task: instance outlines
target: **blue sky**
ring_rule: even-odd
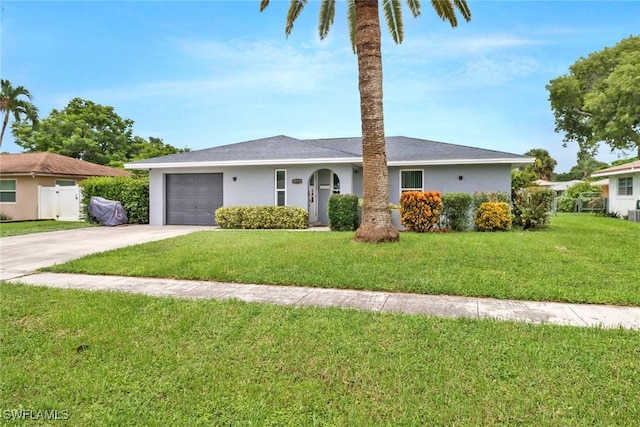
[[[174,146],[198,149],[282,134],[299,138],[360,136],[360,124],[356,58],[349,47],[345,2],[338,2],[335,22],[327,39],[320,41],[316,32],[319,2],[311,0],[296,23],[291,37],[285,39],[284,26],[289,1],[273,0],[265,12],[259,13],[259,0],[233,1],[1,1],[1,77],[30,90],[42,118],[77,97],[114,107],[119,116],[135,120],[134,134],[144,137],[155,136]],[[415,20],[405,8],[405,42],[396,46],[383,28],[383,54],[385,129],[387,135],[401,135],[517,153],[534,148],[546,148],[558,162],[557,172],[567,171],[575,162],[576,145],[562,148],[562,135],[554,132],[554,121],[545,86],[549,80],[566,73],[577,58],[613,45],[628,36],[640,34],[640,1],[491,1],[469,0],[473,20],[454,29],[437,18],[428,1],[422,1],[423,15]],[[20,152],[11,135],[6,135],[1,151]],[[608,162],[619,157],[602,146],[599,159]]]

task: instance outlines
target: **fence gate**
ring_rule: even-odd
[[[38,205],[38,219],[53,219],[61,221],[80,221],[80,203],[81,199],[80,186],[61,186],[49,187],[39,186]]]

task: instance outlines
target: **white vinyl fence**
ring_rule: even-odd
[[[38,205],[38,219],[53,219],[61,221],[80,221],[80,213],[81,191],[80,186],[61,186],[49,187],[39,186]]]

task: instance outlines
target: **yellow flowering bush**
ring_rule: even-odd
[[[442,208],[442,200],[440,196],[440,192],[434,191],[426,192],[403,192],[400,198],[400,212],[402,224],[410,231],[422,232],[436,230]]]
[[[512,219],[509,203],[501,202],[483,202],[477,210],[474,216],[474,221],[476,226],[479,231],[505,231],[511,229]]]

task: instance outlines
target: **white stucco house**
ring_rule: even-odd
[[[272,137],[148,159],[127,164],[124,168],[150,171],[150,224],[157,226],[172,224],[197,225],[215,225],[215,209],[224,206],[257,205],[284,205],[301,207],[309,211],[309,224],[328,224],[327,202],[331,194],[355,194],[362,197],[362,153],[361,138],[306,139],[302,140],[281,135]],[[406,137],[386,137],[390,193],[390,203],[398,203],[401,192],[409,190],[451,192],[500,191],[511,192],[511,169],[533,163],[533,158],[510,153]]]
[[[630,211],[639,210],[640,196],[640,160],[600,170],[591,174],[591,178],[609,177],[608,212],[628,216]]]

